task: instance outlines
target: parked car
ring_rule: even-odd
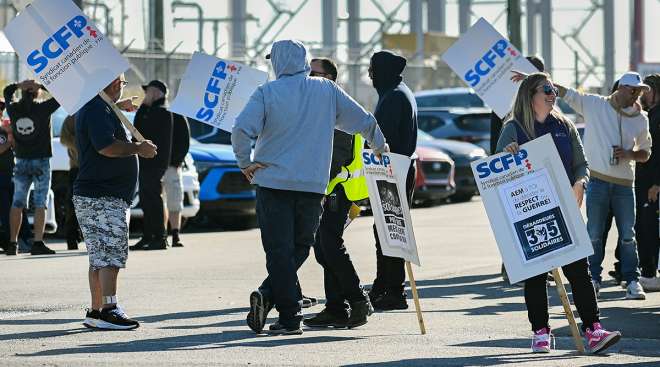
[[[413,196],[413,205],[421,205],[425,206],[439,203],[454,194],[456,187],[454,179],[455,169],[454,163],[450,156],[442,151],[430,146],[418,146],[416,150],[417,160],[417,172],[415,186],[415,190]]]
[[[52,116],[52,122],[53,138],[52,142],[53,154],[51,161],[52,181],[51,186],[54,192],[55,212],[56,222],[63,228],[66,211],[66,201],[68,186],[68,181],[69,159],[66,147],[61,143],[59,138],[63,122],[67,115],[61,107]],[[182,170],[184,194],[184,207],[182,211],[183,222],[195,216],[200,208],[199,194],[200,188],[197,171],[190,153],[185,158]],[[144,215],[140,205],[138,192],[136,192],[131,208],[131,219],[142,219]],[[135,113],[125,113],[130,122],[135,117]]]
[[[194,141],[190,147],[190,152],[199,173],[200,189],[200,220],[210,220],[218,224],[234,227],[247,227],[253,225],[256,217],[256,189],[244,176],[238,167],[231,145],[223,144],[204,144]]]
[[[490,149],[490,110],[485,108],[474,108],[470,109],[458,108],[420,108],[418,111],[418,128],[435,138],[441,138],[461,141],[475,144],[481,147],[488,152]]]
[[[487,107],[479,96],[470,88],[444,88],[442,89],[426,90],[415,93],[415,96],[418,108],[483,108]]]
[[[56,220],[55,201],[55,196],[53,190],[50,188],[47,196],[47,204],[44,233],[51,234],[56,232],[58,228],[58,224]],[[32,225],[34,221],[33,215],[34,213],[34,209],[32,205],[32,201],[33,185],[32,185],[28,194],[28,204],[25,212],[28,217],[28,222]],[[0,128],[4,129],[12,140],[12,131],[9,125],[10,123],[9,119],[5,111],[5,114],[0,122]],[[9,231],[9,229],[1,228],[2,231]]]
[[[418,131],[418,147],[430,147],[438,149],[446,153],[453,160],[455,167],[455,171],[454,180],[456,184],[456,188],[455,193],[449,198],[454,202],[458,202],[469,201],[474,195],[478,193],[478,189],[470,165],[473,161],[487,157],[486,151],[482,148],[476,145],[469,143],[445,139],[437,139],[422,131]]]

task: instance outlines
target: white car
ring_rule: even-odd
[[[53,131],[52,148],[53,156],[51,160],[52,182],[51,186],[54,192],[54,202],[56,222],[63,226],[66,212],[66,201],[68,186],[69,159],[66,148],[60,141],[59,136],[66,113],[60,107],[52,116],[52,125]],[[199,196],[200,186],[198,179],[198,174],[191,155],[187,153],[182,169],[184,196],[184,207],[182,213],[184,220],[195,216],[199,210],[200,206]],[[139,205],[139,198],[137,192],[131,207],[131,219],[140,219],[145,215]],[[127,114],[131,121],[135,114]]]

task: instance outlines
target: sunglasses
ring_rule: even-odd
[[[329,74],[317,72],[315,71],[311,71],[310,74],[311,77],[324,77]]]
[[[124,87],[129,84],[128,83],[126,80],[120,80],[120,84],[123,88]]]
[[[559,92],[557,88],[552,85],[548,84],[545,84],[540,90],[546,95],[553,95],[558,96]]]

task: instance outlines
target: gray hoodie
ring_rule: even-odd
[[[231,137],[233,149],[240,167],[245,168],[253,162],[258,162],[268,167],[256,171],[253,183],[262,187],[285,190],[320,193],[325,193],[329,178],[334,127],[351,134],[360,133],[377,152],[383,151],[385,144],[385,138],[378,127],[376,119],[333,82],[324,78],[309,77],[310,68],[307,50],[301,42],[293,40],[282,40],[274,43],[271,50],[271,60],[277,79],[261,86],[255,91],[244,109],[235,120]],[[256,139],[254,158],[250,157],[252,139]]]

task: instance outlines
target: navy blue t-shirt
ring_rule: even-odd
[[[574,183],[575,179],[573,171],[573,153],[569,127],[550,113],[543,124],[535,121],[534,125],[536,137],[540,137],[546,134],[550,133],[558,152],[570,182],[572,184]],[[523,144],[529,141],[527,136],[522,129],[519,124],[515,124],[517,132],[518,144]]]
[[[123,199],[130,205],[135,194],[138,174],[138,163],[136,155],[120,158],[111,158],[103,155],[98,152],[107,147],[117,140],[129,142],[126,132],[121,122],[111,109],[98,95],[81,108],[76,115],[76,143],[79,154],[79,173],[74,185],[74,195],[96,198],[103,197],[113,197]]]

